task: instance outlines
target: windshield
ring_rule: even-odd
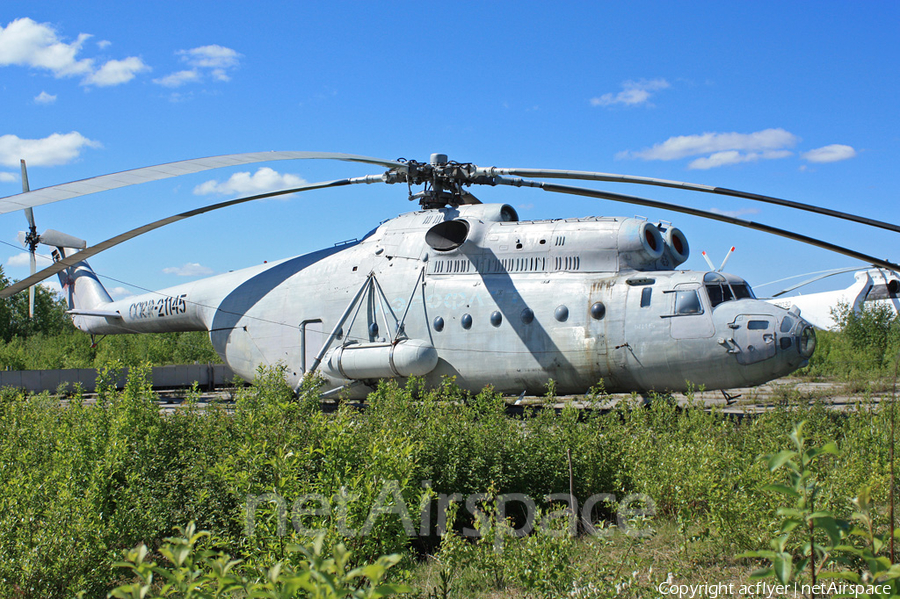
[[[715,307],[724,302],[743,299],[754,299],[755,297],[750,287],[745,281],[734,278],[730,280],[718,273],[712,272],[704,275],[704,283],[710,302],[711,307]]]

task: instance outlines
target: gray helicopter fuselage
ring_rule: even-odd
[[[450,375],[463,387],[474,391],[488,385],[507,393],[543,393],[552,378],[559,393],[584,393],[601,381],[608,392],[680,391],[692,388],[725,389],[760,384],[785,375],[806,364],[814,348],[813,330],[798,314],[756,299],[743,279],[723,273],[675,269],[688,255],[687,241],[677,228],[633,218],[591,218],[521,222],[509,206],[481,204],[416,211],[387,221],[360,241],[113,302],[85,263],[60,275],[70,295],[76,327],[95,334],[206,330],[221,358],[241,376],[251,380],[260,365],[284,364],[290,384],[298,386],[305,373],[315,369],[326,378],[325,390],[343,388],[349,396],[364,396],[377,378],[420,376],[434,386]]]

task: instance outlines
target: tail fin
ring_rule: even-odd
[[[90,267],[87,262],[80,262],[59,273],[58,276],[71,314],[79,315],[100,316],[119,316],[113,312],[104,312],[104,308],[113,301],[110,295],[100,282],[96,274]]]

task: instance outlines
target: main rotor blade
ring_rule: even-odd
[[[718,187],[655,178],[583,171],[553,170],[490,167],[477,170],[488,175],[511,175],[529,178],[556,178],[641,184],[703,192],[735,197],[787,207],[859,223],[900,233],[900,225],[821,207],[774,197]]]
[[[772,295],[772,299],[790,292],[807,285],[832,276],[849,272],[860,271],[860,267],[854,267],[852,268],[842,269],[825,274],[821,274],[817,276],[803,281]]]
[[[755,222],[683,206],[622,194],[584,188],[520,179],[508,179],[501,177],[495,177],[495,183],[519,187],[535,187],[549,192],[570,194],[609,200],[673,211],[745,227],[798,241],[851,257],[873,265],[894,270],[900,269],[900,265],[817,239],[786,230]]]
[[[172,223],[215,210],[255,200],[312,190],[361,183],[382,182],[382,175],[369,176],[315,183],[226,201],[196,209],[165,218],[131,230],[59,260],[52,265],[27,278],[0,290],[0,299],[12,296],[28,287],[64,270],[105,250],[143,234]]]
[[[825,278],[839,274],[863,270],[867,268],[866,266],[856,266],[854,267],[847,267],[835,269],[830,269],[799,274],[786,277],[765,283],[757,284],[754,285],[754,290],[771,285],[803,277],[809,277],[809,275],[817,275],[816,281],[820,278]],[[810,279],[811,283],[814,280]]]
[[[47,187],[24,193],[0,198],[0,214],[64,200],[103,191],[219,168],[262,162],[282,160],[315,159],[328,159],[371,164],[392,168],[404,166],[400,162],[350,154],[322,152],[281,151],[277,152],[261,152],[225,155],[174,162],[130,170]]]

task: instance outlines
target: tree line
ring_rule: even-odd
[[[114,360],[120,360],[125,366],[138,366],[148,362],[155,366],[196,363],[220,363],[220,359],[212,347],[208,334],[201,332],[101,336],[93,343],[91,337],[75,328],[67,311],[66,301],[59,294],[40,286],[35,286],[34,316],[29,318],[29,299],[26,291],[0,301],[0,370],[15,370],[86,368],[100,368]],[[0,266],[0,288],[11,284]]]

